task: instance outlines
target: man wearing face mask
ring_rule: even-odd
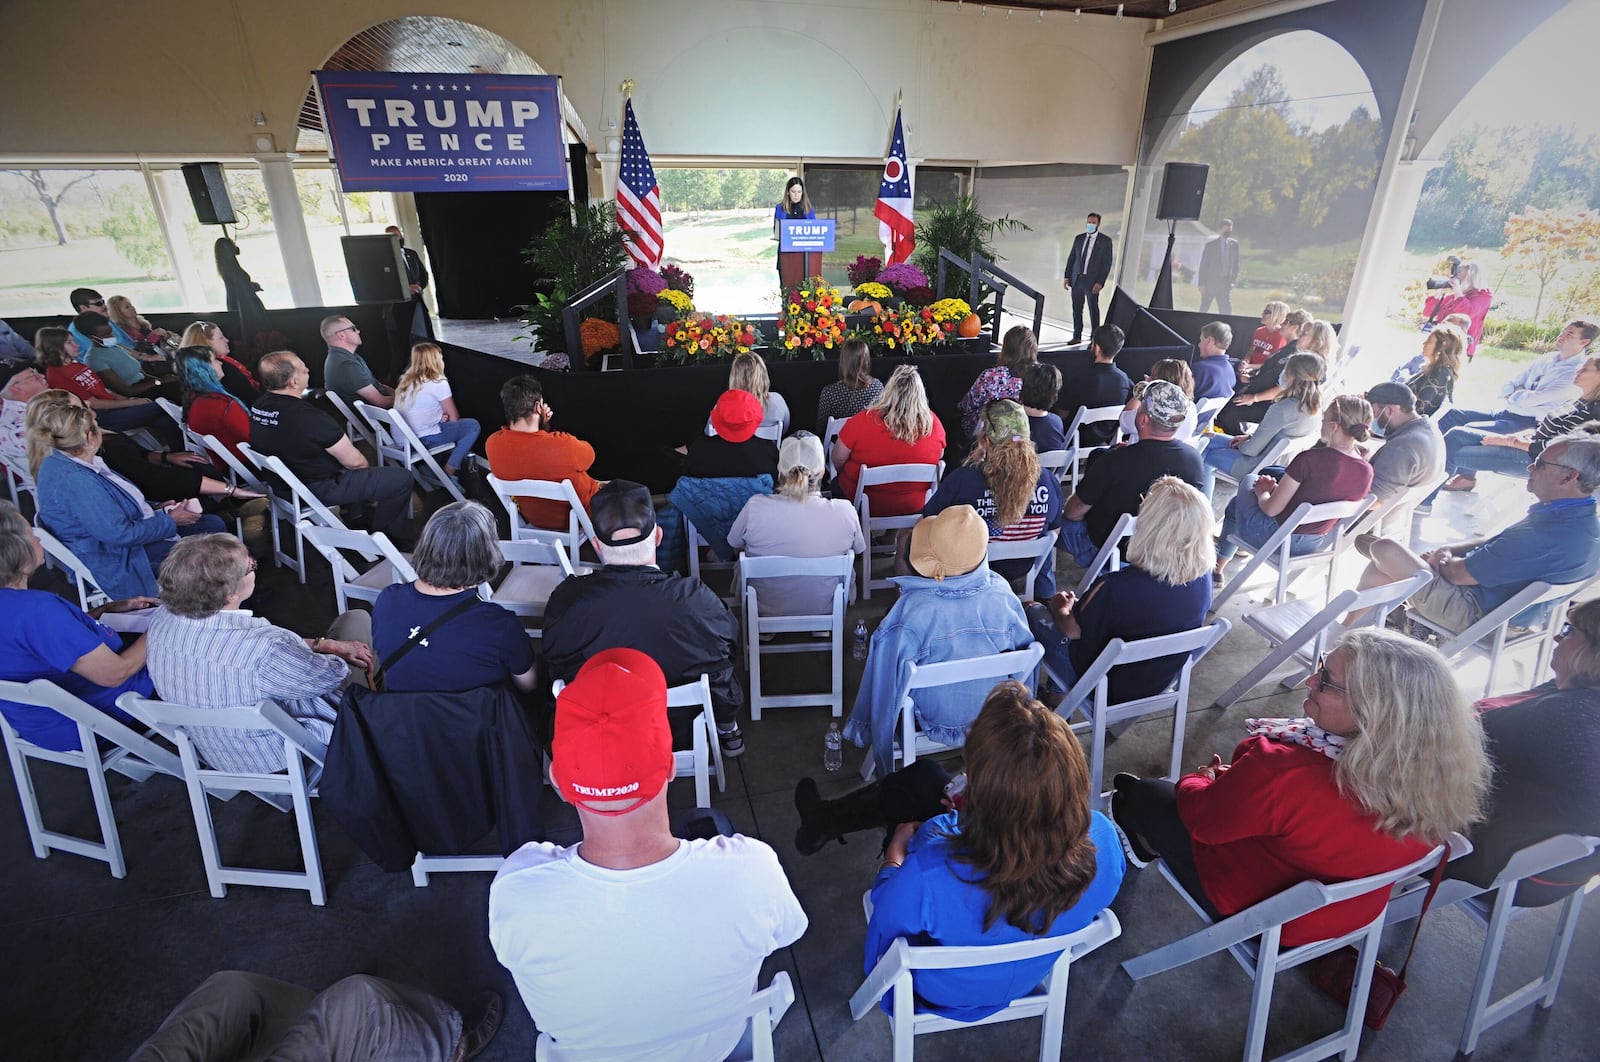
[[[1099,231],[1101,214],[1089,212],[1084,232],[1076,236],[1065,265],[1063,288],[1071,293],[1073,312],[1073,345],[1081,342],[1083,330],[1082,323],[1084,303],[1088,303],[1091,326],[1091,333],[1099,329],[1101,322],[1099,295],[1110,274],[1113,256],[1110,238]]]
[[[101,377],[112,390],[126,397],[162,397],[175,402],[181,400],[181,389],[172,375],[155,375],[170,367],[165,360],[141,357],[138,352],[119,341],[108,318],[86,311],[74,319],[72,329],[86,337],[90,345],[83,353],[83,361]]]
[[[1415,395],[1403,383],[1383,382],[1372,387],[1365,395],[1374,410],[1373,433],[1384,445],[1369,459],[1374,472],[1371,490],[1376,499],[1373,509],[1389,509],[1415,488],[1437,484],[1444,474],[1444,445],[1442,437],[1434,422],[1415,413]],[[1400,516],[1397,511],[1385,512],[1377,529],[1380,534],[1397,530],[1389,526],[1392,517]]]

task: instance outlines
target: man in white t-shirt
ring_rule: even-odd
[[[753,993],[765,956],[798,940],[808,923],[770,846],[739,835],[683,842],[670,833],[665,791],[673,772],[672,741],[666,713],[666,680],[658,664],[636,649],[619,648],[595,653],[558,697],[550,776],[559,793],[577,808],[585,839],[569,849],[546,843],[528,843],[506,860],[490,889],[489,936],[498,958],[508,968],[536,1025],[563,1046],[606,1053],[607,1058],[696,1061],[725,1058],[745,1033],[740,1021],[666,1050],[646,1046],[700,1026],[735,1009]]]

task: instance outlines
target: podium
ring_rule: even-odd
[[[779,238],[778,271],[782,287],[786,289],[800,284],[810,277],[821,276],[823,253],[835,249],[835,224],[834,220],[786,219],[779,220]]]

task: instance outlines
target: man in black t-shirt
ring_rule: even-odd
[[[1074,394],[1085,408],[1096,408],[1114,405],[1123,406],[1133,394],[1133,382],[1113,361],[1125,343],[1124,331],[1117,326],[1108,324],[1096,329],[1093,334],[1092,349],[1094,360],[1087,382]],[[1080,426],[1079,431],[1080,443],[1087,446],[1109,445],[1116,436],[1117,423],[1113,421]]]
[[[363,522],[373,531],[383,531],[398,544],[403,544],[410,506],[412,479],[410,471],[402,467],[372,467],[348,438],[341,424],[301,398],[310,376],[304,362],[291,352],[281,351],[264,356],[257,370],[264,390],[251,410],[250,446],[258,453],[279,457],[318,499],[328,506],[352,505],[371,506],[370,518]]]
[[[1173,437],[1192,412],[1192,404],[1180,388],[1166,381],[1152,381],[1145,389],[1134,420],[1139,442],[1098,453],[1091,461],[1075,493],[1066,502],[1060,543],[1083,568],[1089,566],[1123,514],[1137,514],[1145,492],[1158,477],[1173,475],[1200,489],[1203,481],[1203,464],[1197,448]]]

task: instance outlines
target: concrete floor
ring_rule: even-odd
[[[484,935],[489,874],[438,875],[424,890],[371,864],[319,807],[316,817],[329,904],[315,909],[302,893],[232,885],[222,900],[208,894],[183,786],[162,776],[138,786],[116,775],[110,784],[128,864],[126,880],[113,880],[100,863],[57,852],[42,862],[31,857],[17,803],[0,799],[0,891],[9,982],[0,1004],[9,1058],[90,1060],[124,1058],[187,992],[219,968],[248,969],[317,988],[361,971],[417,985],[463,1006],[491,987],[507,997],[505,1024],[484,1060],[531,1058],[536,1031]],[[864,833],[807,859],[794,850],[793,786],[804,775],[819,775],[825,709],[789,709],[745,724],[748,752],[729,764],[728,789],[713,800],[741,830],[774,846],[811,921],[804,938],[770,958],[761,981],[783,968],[793,977],[798,1001],[776,1031],[780,1059],[876,1059],[890,1056],[888,1022],[878,1012],[853,1023],[847,1001],[861,980],[862,895],[877,867],[878,837]],[[1197,921],[1157,873],[1131,870],[1114,906],[1124,934],[1073,967],[1064,1058],[1224,1060],[1241,1054],[1249,983],[1229,959],[1216,956],[1135,986],[1118,968],[1120,962],[1198,928]],[[1456,911],[1430,914],[1405,995],[1382,1034],[1366,1034],[1369,1058],[1442,1059],[1454,1055],[1482,939],[1474,924]],[[1595,1059],[1594,1016],[1600,1004],[1600,937],[1591,914],[1581,925],[1555,1009],[1515,1016],[1485,1035],[1475,1057],[1482,1059]],[[1236,621],[1248,603],[1241,594],[1226,610],[1236,629],[1198,668],[1185,735],[1185,763],[1200,763],[1235,746],[1245,716],[1296,714],[1301,695],[1266,684],[1226,711],[1208,708],[1215,696],[1260,657],[1264,643]],[[257,801],[243,798],[213,807],[225,856],[283,868],[298,865],[291,821]],[[1280,1054],[1336,1028],[1342,1012],[1295,971],[1280,977],[1266,1046]],[[918,1045],[923,1059],[1019,1059],[1037,1054],[1037,1021],[940,1034]],[[264,611],[303,634],[317,631],[331,619],[333,600],[325,569],[314,564],[309,586],[265,565],[260,573],[272,596]],[[41,764],[34,777],[52,827],[87,833],[94,821],[82,773]],[[1141,721],[1108,749],[1107,769],[1159,774],[1166,762],[1170,718]],[[1505,950],[1501,985],[1522,983],[1541,968],[1554,917],[1549,908],[1518,919]],[[1508,512],[1516,484],[1487,476],[1484,499],[1447,497],[1425,528],[1448,538],[1467,511]],[[861,751],[847,746],[844,772],[821,780],[825,795],[841,794],[857,785]],[[808,682],[820,668],[782,656],[776,683]],[[881,593],[851,610],[874,624],[892,600]],[[1385,939],[1384,957],[1398,964],[1409,936],[1395,931]],[[691,804],[692,786],[684,780],[669,789],[674,808]],[[1508,669],[1504,688],[1522,688],[1528,677]],[[847,660],[847,691],[853,696],[860,668]],[[259,520],[248,537],[260,546]]]

